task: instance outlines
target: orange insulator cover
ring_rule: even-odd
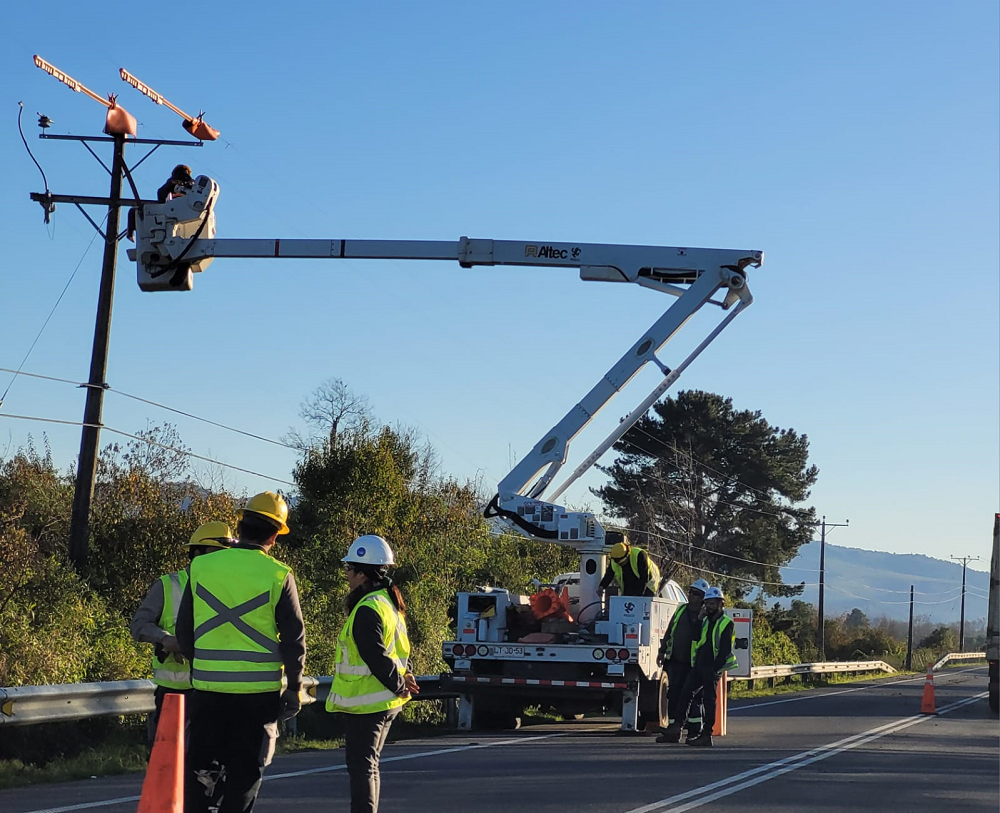
[[[572,621],[569,609],[569,599],[568,592],[564,589],[561,593],[557,593],[553,588],[546,588],[530,596],[529,601],[533,614],[537,620],[552,619],[564,619]]]

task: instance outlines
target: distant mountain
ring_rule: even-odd
[[[872,619],[884,616],[895,619],[906,619],[909,611],[909,587],[914,586],[914,616],[930,616],[933,621],[942,623],[957,622],[960,617],[962,573],[961,564],[916,554],[895,554],[826,544],[825,616],[834,617],[857,607]],[[812,542],[802,546],[798,555],[782,573],[785,583],[818,582],[820,542]],[[967,572],[966,621],[986,618],[988,605],[989,573],[969,568]],[[818,587],[807,586],[801,599],[816,604],[818,599]],[[790,568],[812,568],[812,572]]]

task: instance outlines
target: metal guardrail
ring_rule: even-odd
[[[0,725],[24,725],[48,722],[58,722],[105,716],[119,716],[150,713],[155,707],[154,697],[155,685],[151,680],[120,681],[0,688]],[[332,683],[332,676],[313,677],[304,675],[301,695],[302,703],[306,705],[316,702],[324,702]],[[442,691],[440,677],[433,675],[417,677],[421,690],[420,699],[436,699],[456,695]]]
[[[965,653],[950,653],[943,656],[932,666],[932,671],[937,671],[950,662],[955,661],[970,661],[985,660],[987,655],[983,652],[969,652]]]
[[[67,721],[102,716],[117,716],[148,713],[153,710],[155,685],[149,680],[125,681],[0,688],[0,725],[24,725],[47,722]],[[739,680],[748,681],[794,676],[840,673],[895,672],[894,668],[883,661],[827,662],[804,664],[763,666],[753,667],[749,677],[729,677],[730,681]],[[421,690],[418,699],[429,700],[455,697],[458,693],[437,675],[417,677]],[[332,681],[332,676],[313,677],[305,676],[303,680],[302,703],[324,702]],[[942,657],[932,668],[938,670],[950,661],[980,660],[986,657],[983,653],[951,653]]]
[[[764,666],[752,667],[750,676],[736,677],[729,677],[730,681],[735,680],[752,681],[758,679],[763,679],[801,675],[814,675],[818,674],[879,672],[892,673],[896,671],[892,666],[882,661],[864,661],[862,662],[824,662],[805,664]]]

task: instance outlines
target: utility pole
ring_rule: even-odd
[[[108,386],[106,380],[118,245],[124,233],[120,231],[120,211],[123,206],[141,207],[159,201],[141,200],[124,157],[125,143],[154,145],[131,169],[135,169],[162,145],[202,147],[202,141],[184,141],[136,138],[137,124],[136,119],[117,103],[117,95],[111,94],[105,99],[36,54],[33,59],[36,66],[76,92],[80,92],[107,108],[104,137],[47,135],[44,130],[52,124],[47,116],[40,117],[41,138],[79,141],[111,175],[110,195],[106,198],[76,195],[54,195],[47,190],[43,193],[31,193],[31,199],[41,203],[48,217],[57,202],[69,202],[75,204],[105,241],[102,270],[90,369],[70,530],[69,557],[78,572],[83,572],[88,557],[90,508],[93,498],[103,412],[103,395]],[[122,79],[159,104],[165,105],[185,119],[184,128],[197,139],[218,139],[219,132],[205,123],[200,115],[196,118],[189,116],[122,68],[119,72]],[[110,170],[90,147],[87,142],[113,142],[113,159]],[[107,205],[107,220],[104,232],[81,206],[86,204]],[[124,201],[121,197],[123,176],[128,178],[133,197]]]
[[[962,575],[961,609],[960,614],[959,648],[959,652],[964,652],[964,644],[965,640],[964,636],[965,614],[966,580],[966,574],[967,564],[971,561],[979,561],[980,557],[961,557],[951,556],[950,558],[957,561],[961,561],[963,566]]]
[[[77,476],[71,518],[69,557],[79,572],[85,567],[88,555],[89,515],[94,492],[104,393],[107,387],[106,378],[119,235],[121,190],[123,174],[125,135],[115,133],[109,198],[102,271],[82,431]]]
[[[129,138],[123,133],[114,133],[110,136],[49,135],[44,132],[39,137],[48,140],[67,140],[82,142],[93,155],[87,142],[114,143],[109,197],[31,193],[30,198],[46,206],[59,202],[74,203],[105,239],[105,246],[81,440],[79,461],[71,519],[69,557],[78,572],[83,572],[89,553],[89,519],[94,490],[103,411],[104,392],[108,387],[106,380],[118,247],[118,243],[124,235],[120,231],[120,208],[158,203],[154,200],[140,199],[133,185],[133,198],[121,198],[123,177],[131,178],[124,156],[126,144],[154,145],[135,166],[142,162],[161,145],[202,147],[202,142]],[[106,205],[108,214],[104,232],[82,207],[84,205]]]
[[[825,660],[825,608],[824,604],[825,598],[825,555],[826,533],[827,528],[842,527],[849,527],[849,519],[842,523],[827,523],[824,515],[820,524],[821,528],[820,569],[818,600],[817,646],[821,662]]]
[[[905,671],[912,671],[913,631],[914,597],[914,587],[912,584],[910,588],[909,615],[907,646],[907,652],[905,662]]]

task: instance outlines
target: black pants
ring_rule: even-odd
[[[253,809],[263,777],[264,769],[270,763],[277,733],[277,718],[279,710],[279,692],[237,695],[194,690],[187,696],[191,707],[185,775],[185,813],[207,813],[214,797],[223,796],[218,813],[249,813]]]
[[[344,714],[346,763],[350,783],[351,813],[377,813],[379,804],[380,782],[379,759],[393,721],[399,712],[399,708],[388,711],[366,714]]]
[[[689,703],[690,709],[681,714],[681,698],[683,694],[685,684],[692,670],[688,663],[671,661],[667,663],[668,689],[668,717],[671,722],[677,721],[684,723],[686,718],[687,729],[689,736],[696,736],[701,733],[704,713],[701,692],[695,693]]]
[[[162,709],[163,699],[166,694],[176,694],[189,695],[191,690],[182,690],[157,686],[154,692],[155,709],[147,717],[147,729],[148,743],[151,749],[154,743],[160,714]],[[185,701],[185,720],[187,723],[190,719],[190,705],[189,700],[186,696]]]
[[[678,708],[678,720],[687,721],[692,714],[697,708],[695,704],[700,700],[704,709],[702,725],[702,732],[711,733],[715,723],[717,699],[717,681],[714,670],[696,666],[692,669],[683,686]]]

